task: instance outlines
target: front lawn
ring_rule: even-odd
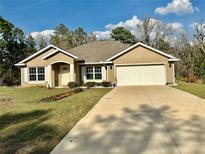
[[[177,86],[175,86],[175,88],[185,91],[200,97],[205,99],[205,84],[195,83],[179,83],[179,85]]]
[[[50,96],[61,93],[66,91],[68,89],[49,89],[41,87],[19,88],[8,88],[2,87],[0,90],[0,153],[36,153],[40,154],[45,153],[49,153],[55,146],[84,115],[96,104],[101,97],[112,89],[90,89],[55,102],[45,103],[40,102],[41,99]]]

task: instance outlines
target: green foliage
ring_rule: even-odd
[[[36,51],[34,47],[34,46],[30,40],[26,38],[22,30],[16,27],[8,21],[1,17],[0,18],[0,35],[1,33],[0,42],[0,85],[7,85],[11,86],[12,85],[17,84],[16,81],[21,81],[19,80],[20,76],[20,70],[13,64],[17,63],[31,54]]]
[[[84,86],[89,87],[87,88],[94,87],[96,84],[96,82],[88,82],[84,83]]]
[[[101,82],[96,82],[96,86],[101,86]]]
[[[112,39],[117,40],[115,41],[119,41],[125,44],[129,44],[131,45],[135,43],[136,43],[136,39],[135,36],[131,34],[131,32],[123,27],[118,27],[112,30],[110,35]]]
[[[83,28],[79,27],[73,32],[74,40],[74,46],[78,46],[84,44],[88,42],[88,35],[84,30]]]
[[[79,84],[76,82],[69,82],[68,85],[69,88],[74,88],[79,87]]]
[[[158,50],[165,51],[169,51],[170,49],[170,43],[161,38],[156,42],[156,47]]]
[[[73,89],[74,93],[78,93],[83,92],[83,88],[77,87],[79,88],[75,88],[74,91]]]
[[[54,35],[51,36],[51,41],[50,39],[51,44],[52,44],[64,49],[69,49],[86,43],[90,41],[93,41],[97,39],[91,35],[89,35],[85,32],[83,28],[79,27],[76,30],[72,31],[67,28],[64,24],[59,24],[55,29]]]
[[[202,83],[205,84],[205,75],[204,75],[202,76],[201,77]]]
[[[103,81],[102,83],[101,81],[101,85],[104,87],[110,87],[111,85],[111,83],[107,81]]]
[[[74,47],[73,42],[72,32],[63,24],[59,24],[55,29],[54,35],[51,36],[51,41],[50,39],[51,44],[52,44],[64,49],[69,49],[73,47]]]

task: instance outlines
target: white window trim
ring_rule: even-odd
[[[102,68],[103,70],[102,66],[85,66],[85,73],[84,71],[85,75],[85,80],[90,81],[98,81],[99,80],[99,81],[103,80],[103,72]],[[88,67],[92,67],[93,72],[92,70],[92,72],[93,78],[91,79],[87,79],[87,73],[86,68]],[[101,68],[101,72],[96,73],[97,74],[101,74],[101,79],[96,79],[95,78],[95,67],[100,67]]]
[[[29,84],[42,84],[46,82],[46,67],[42,66],[37,66],[39,67],[28,67],[27,74],[27,80]],[[34,81],[30,81],[30,77],[29,68],[35,68],[36,70],[36,80]],[[44,80],[40,80],[39,82],[38,77],[38,68],[44,68]]]

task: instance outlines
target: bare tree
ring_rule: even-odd
[[[193,35],[194,37],[194,42],[198,45],[199,45],[204,54],[205,54],[205,22],[204,24],[202,19],[201,22],[196,24],[195,25],[195,34]]]
[[[184,32],[185,33],[181,33],[176,42],[175,46],[176,52],[177,50],[176,56],[181,59],[180,60],[177,64],[177,71],[180,75],[188,78],[190,75],[194,75],[194,71],[196,66],[195,60],[196,54],[195,56],[195,51],[191,45],[190,44],[188,34]]]
[[[139,33],[140,33],[139,40],[148,45],[155,47],[157,47],[157,42],[162,39],[167,41],[167,40],[171,34],[172,35],[174,31],[170,25],[165,24],[161,22],[157,19],[156,19],[149,17],[145,17],[137,26]]]

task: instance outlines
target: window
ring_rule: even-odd
[[[88,80],[92,80],[93,78],[93,67],[86,67],[86,79]]]
[[[101,67],[95,67],[95,72],[94,76],[95,74],[95,79],[102,79],[102,74]]]
[[[43,67],[33,67],[29,68],[29,81],[45,81],[45,68]]]
[[[101,80],[102,78],[102,70],[100,66],[93,67],[89,66],[90,67],[86,67],[86,79],[88,80],[92,80],[96,79],[97,80]]]

